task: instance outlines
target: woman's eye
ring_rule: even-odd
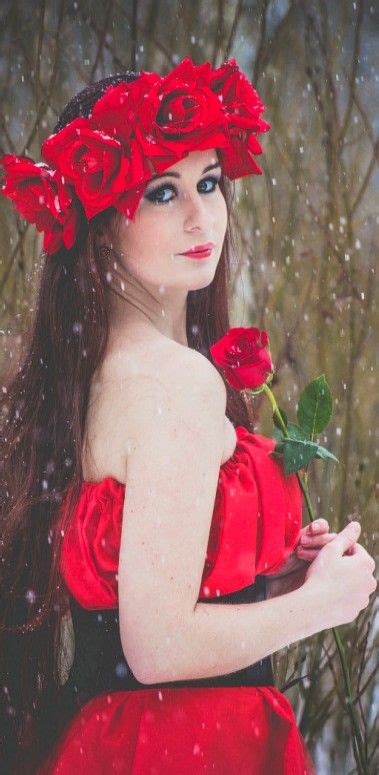
[[[167,198],[163,198],[166,191],[171,191],[176,193],[176,187],[170,183],[166,185],[162,185],[147,194],[146,197],[148,200],[153,202],[157,204],[165,204],[171,201],[173,197]],[[220,181],[220,179],[213,176],[203,179],[199,184],[201,187],[204,184],[211,182],[213,187],[207,189],[203,189],[203,193],[212,193],[216,188]]]

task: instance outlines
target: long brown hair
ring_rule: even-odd
[[[0,759],[2,772],[33,773],[55,742],[67,720],[59,704],[61,683],[60,663],[63,647],[62,622],[69,609],[69,596],[59,572],[61,542],[80,492],[82,481],[82,447],[91,380],[106,351],[109,326],[106,301],[106,288],[97,246],[97,234],[102,227],[112,227],[120,214],[111,207],[82,227],[72,250],[62,249],[52,256],[45,255],[32,326],[26,338],[21,364],[1,395],[0,485],[1,489],[0,522],[0,672],[2,689],[0,708]],[[231,275],[231,258],[235,245],[229,220],[222,252],[213,281],[208,287],[188,293],[187,336],[189,345],[210,359],[209,347],[229,329],[228,297]],[[64,109],[55,128],[54,133],[79,116],[88,116],[93,106],[109,85],[134,80],[139,75],[128,71],[98,81],[77,94]],[[226,384],[227,392],[227,414],[234,425],[242,424],[251,429],[251,413],[242,396]],[[222,178],[220,184],[229,212],[233,204],[233,187],[228,179]],[[59,508],[66,496],[68,505],[63,519],[63,509]]]

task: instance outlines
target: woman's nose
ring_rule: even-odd
[[[204,228],[207,224],[209,220],[209,214],[204,201],[204,195],[198,194],[191,195],[187,195],[185,199],[185,217],[184,222],[185,228],[192,229],[197,226],[200,230],[204,230]]]

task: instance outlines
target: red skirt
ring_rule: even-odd
[[[221,775],[316,775],[315,767],[306,744],[299,731],[291,704],[287,698],[275,687],[254,687],[148,688],[135,691],[124,691],[98,695],[86,703],[69,723],[42,768],[38,770],[37,775],[108,775],[115,772],[124,775],[197,775],[201,773],[214,773]]]

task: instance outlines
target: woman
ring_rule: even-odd
[[[208,63],[195,68],[188,57],[167,76],[123,73],[93,84],[70,101],[42,152],[50,167],[8,156],[2,160],[9,177],[3,191],[44,234],[45,257],[34,325],[23,365],[7,390],[3,405],[6,419],[2,475],[2,618],[1,665],[5,696],[3,707],[3,757],[9,772],[70,773],[313,773],[314,767],[288,700],[274,685],[269,655],[286,645],[357,616],[374,587],[372,559],[358,543],[359,523],[352,523],[336,537],[322,519],[319,532],[301,549],[301,493],[294,475],[286,477],[278,462],[268,455],[275,442],[252,432],[243,397],[230,389],[210,360],[209,347],[229,329],[227,297],[230,253],[230,179],[260,171],[251,154],[261,152],[255,134],[269,127],[258,115],[264,106],[233,60],[214,72]],[[74,661],[66,681],[62,681],[63,622],[71,616],[75,634]]]

